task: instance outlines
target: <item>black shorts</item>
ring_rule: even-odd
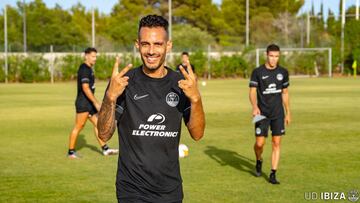
[[[97,109],[95,107],[91,102],[87,101],[80,100],[76,100],[75,105],[76,109],[76,113],[80,113],[89,112],[90,117],[91,116],[96,114],[97,113],[98,113]]]
[[[284,119],[282,116],[281,118],[273,119],[265,119],[255,123],[255,136],[262,136],[267,137],[268,135],[269,125],[270,127],[272,132],[272,136],[280,135],[280,136],[285,134],[285,128]]]
[[[118,199],[118,203],[154,203],[150,201],[145,201],[141,199],[135,198],[118,198],[117,201]],[[170,202],[168,203],[182,203],[181,199],[180,201]]]

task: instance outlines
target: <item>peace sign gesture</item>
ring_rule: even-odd
[[[128,84],[128,81],[129,77],[125,76],[124,75],[131,69],[132,65],[133,64],[129,64],[119,72],[119,69],[118,71],[120,61],[119,57],[116,57],[116,60],[113,69],[110,83],[109,87],[107,91],[107,95],[111,101],[115,101],[123,92]]]
[[[188,61],[186,61],[187,72],[182,65],[179,66],[180,70],[183,75],[185,79],[178,81],[178,84],[180,88],[184,91],[185,95],[189,98],[192,103],[195,102],[199,101],[201,97],[197,86],[197,82],[196,77],[193,71],[190,63],[188,59]]]

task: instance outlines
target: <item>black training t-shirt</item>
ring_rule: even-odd
[[[143,73],[142,66],[129,71],[126,75],[129,77],[129,83],[122,95],[118,98],[117,103],[116,115],[118,123],[118,127],[120,151],[116,184],[117,188],[117,195],[119,200],[135,199],[152,202],[170,202],[182,200],[183,196],[178,154],[178,148],[180,137],[182,117],[187,124],[190,114],[190,102],[183,92],[178,86],[178,81],[184,78],[179,73],[167,68],[168,74],[162,78],[152,78]]]
[[[76,100],[79,102],[83,103],[84,102],[91,102],[87,97],[84,92],[82,86],[83,83],[89,83],[89,86],[93,94],[94,94],[95,90],[95,80],[94,73],[91,67],[84,63],[80,65],[80,66],[77,73],[77,96]]]
[[[178,64],[176,67],[176,71],[180,72],[180,66],[183,66],[188,73],[187,68],[187,66],[182,64]],[[195,66],[192,64],[189,65],[191,66],[194,73],[195,73]]]
[[[284,117],[284,112],[282,100],[282,89],[289,87],[289,77],[288,72],[284,67],[278,66],[272,70],[266,68],[265,65],[261,65],[261,66],[253,70],[250,81],[249,87],[257,87],[257,98],[258,106],[261,112],[261,114],[271,119],[281,118]]]

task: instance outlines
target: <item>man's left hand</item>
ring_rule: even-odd
[[[285,124],[288,125],[291,123],[291,118],[290,114],[286,114],[285,119]]]
[[[196,77],[193,71],[189,61],[186,62],[187,72],[182,65],[179,66],[180,70],[183,75],[185,79],[178,81],[178,86],[184,91],[185,95],[189,98],[192,103],[194,102],[198,102],[201,98],[200,93],[198,89]]]

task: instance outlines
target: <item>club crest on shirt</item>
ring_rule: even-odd
[[[277,74],[276,78],[280,81],[284,80],[283,79],[283,75],[280,73],[278,74]]]
[[[178,105],[179,101],[179,97],[176,93],[172,92],[171,92],[167,94],[166,98],[166,102],[169,106],[174,107]]]

